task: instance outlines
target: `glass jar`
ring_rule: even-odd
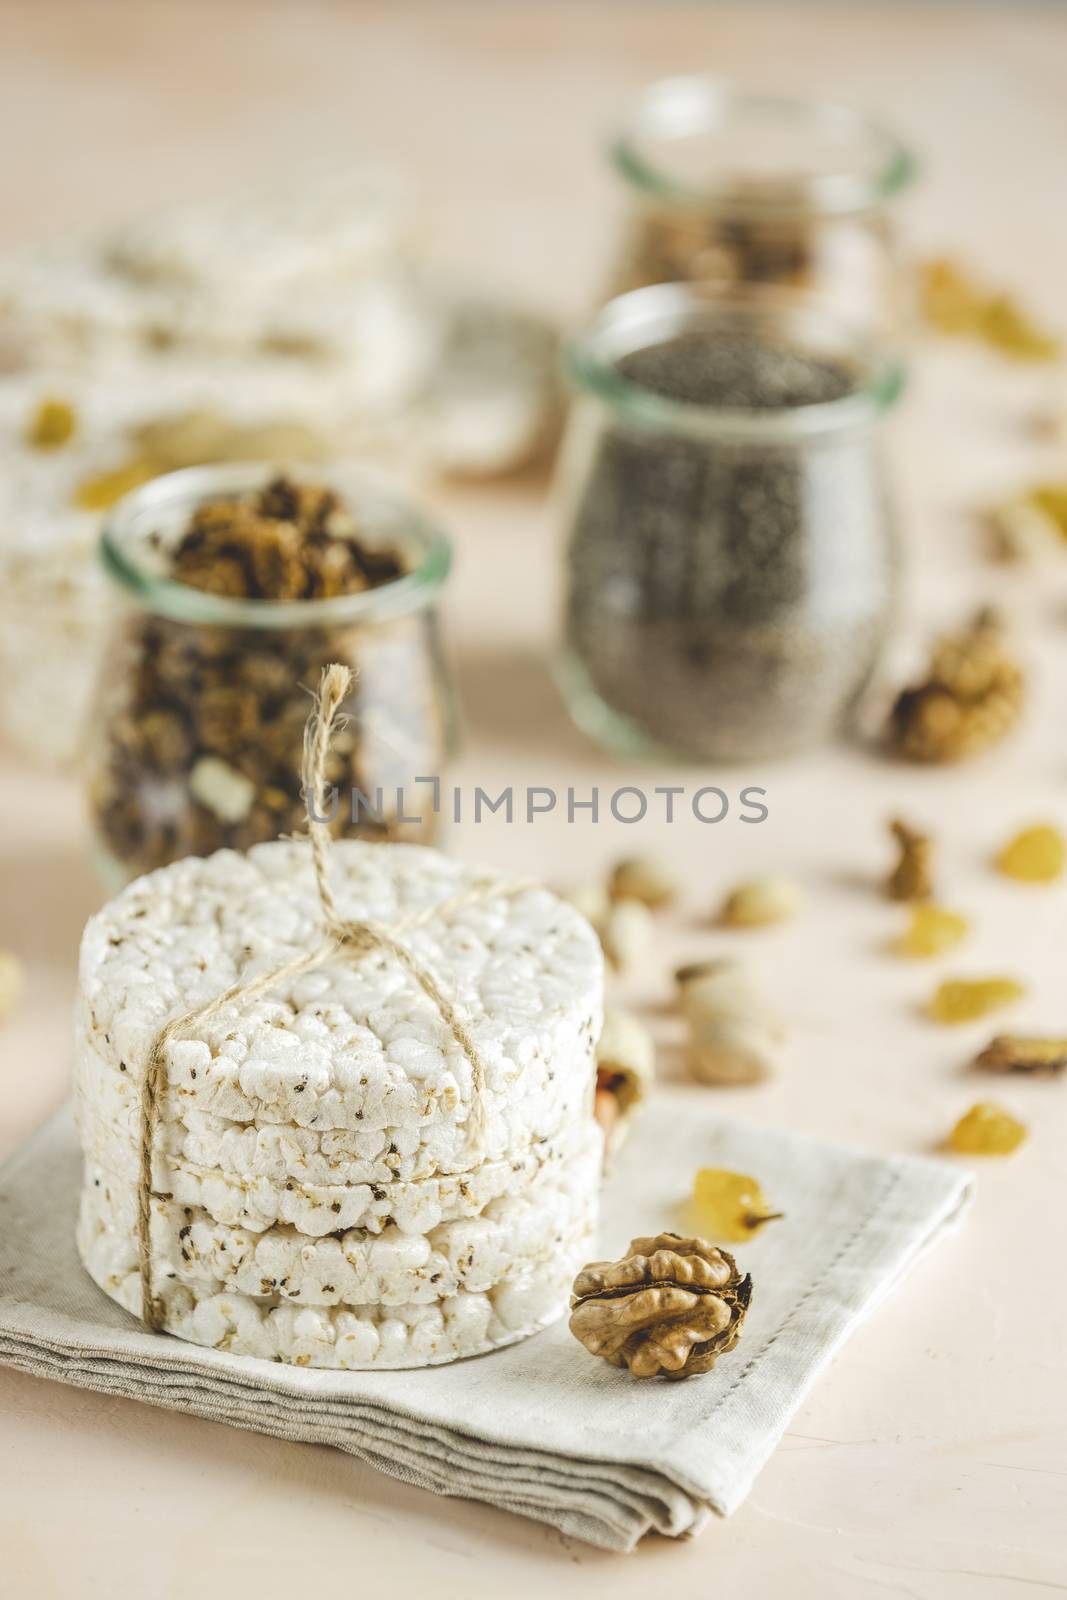
[[[561,462],[565,555],[565,640],[559,669],[574,719],[594,736],[623,749],[718,761],[774,756],[813,746],[830,737],[875,667],[887,631],[896,588],[897,549],[880,446],[881,423],[901,390],[902,369],[820,304],[773,290],[708,299],[682,285],[637,290],[606,306],[589,332],[568,348],[569,376],[578,393]]]
[[[911,315],[896,246],[891,206],[916,176],[916,161],[891,133],[851,108],[835,104],[741,93],[708,77],[690,76],[657,82],[644,92],[610,150],[613,166],[625,182],[629,204],[620,259],[613,277],[613,294],[661,282],[691,282],[710,292],[751,284],[774,284],[812,292],[882,337],[901,337]]]
[[[87,743],[88,787],[92,820],[106,875],[114,884],[189,854],[205,855],[223,847],[242,849],[307,826],[300,779],[304,728],[322,668],[337,660],[353,668],[354,685],[345,707],[348,726],[333,739],[329,782],[337,787],[336,829],[340,836],[430,842],[437,820],[430,785],[415,782],[440,777],[454,730],[454,700],[442,653],[436,601],[450,566],[450,542],[413,506],[358,472],[313,470],[316,484],[328,483],[356,518],[363,547],[401,556],[404,573],[377,587],[326,599],[281,601],[238,598],[198,590],[168,577],[168,559],[199,505],[240,498],[264,487],[276,471],[260,464],[186,469],[155,479],[122,500],[103,527],[100,545],[103,566],[121,598],[101,667]]]

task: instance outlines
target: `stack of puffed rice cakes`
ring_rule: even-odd
[[[601,1026],[602,961],[596,937],[582,916],[544,889],[530,888],[449,909],[401,937],[465,1018],[486,1072],[483,1137],[471,1139],[471,1065],[431,999],[395,957],[377,948],[356,958],[343,952],[250,1001],[238,1000],[166,1047],[166,1086],[155,1136],[151,1233],[152,1286],[168,1331],[195,1343],[302,1365],[357,1369],[419,1366],[476,1354],[524,1337],[558,1318],[593,1242],[602,1149],[592,1111],[595,1045]],[[144,1063],[162,1026],[323,942],[323,922],[307,844],[279,841],[250,851],[187,859],[137,880],[89,922],[82,945],[76,1047],[76,1104],[86,1168],[77,1237],[82,1262],[99,1286],[134,1314],[142,1312],[136,1217]],[[330,871],[342,916],[387,925],[468,891],[482,876],[432,850],[352,841],[333,846]]]

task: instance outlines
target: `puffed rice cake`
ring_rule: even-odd
[[[166,1048],[167,1084],[154,1144],[152,1281],[166,1328],[182,1337],[276,1360],[336,1366],[407,1366],[447,1360],[522,1338],[563,1311],[570,1282],[592,1241],[602,1146],[591,1112],[603,963],[595,936],[579,914],[542,888],[489,894],[402,935],[464,1014],[486,1069],[483,1140],[471,1141],[471,1068],[450,1030],[416,981],[386,952],[336,957],[247,1005],[237,1001]],[[87,1165],[77,1243],[87,1269],[104,1290],[136,1313],[141,1306],[136,1229],[136,1185],[143,1067],[161,1025],[322,941],[322,916],[306,844],[279,842],[174,864],[133,883],[87,925],[82,950],[77,1055],[78,1115]],[[431,850],[348,841],[334,846],[330,868],[343,916],[390,925],[468,890],[478,875]]]

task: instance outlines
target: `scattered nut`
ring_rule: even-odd
[[[894,819],[890,824],[890,830],[899,848],[899,858],[886,882],[886,891],[893,900],[910,902],[928,900],[933,897],[932,858],[933,845],[930,837],[915,830],[902,820]]]
[[[600,882],[590,882],[558,888],[557,892],[561,898],[571,905],[590,922],[599,935],[607,919],[611,904],[607,889]]]
[[[623,859],[616,864],[611,875],[609,888],[612,899],[634,899],[653,909],[666,906],[674,899],[677,892],[677,883],[672,873],[657,858],[645,856]]]
[[[679,1005],[689,1029],[686,1056],[688,1068],[696,1080],[705,1084],[756,1083],[772,1075],[785,1031],[741,962],[715,961],[682,968],[675,974],[679,989]]]
[[[926,763],[951,762],[968,758],[993,745],[1012,731],[1022,714],[1026,682],[1020,666],[1008,652],[1001,624],[993,612],[985,610],[966,628],[940,638],[933,650],[925,680],[899,693],[889,716],[890,746],[906,759]]]
[[[612,1154],[627,1136],[633,1115],[647,1097],[654,1079],[655,1049],[651,1034],[638,1018],[623,1010],[609,1009],[605,1014],[603,1027],[596,1051],[597,1069],[596,1114],[604,1129],[607,1153]]]
[[[791,881],[783,878],[766,877],[747,881],[737,886],[726,898],[720,916],[721,921],[729,926],[752,927],[773,924],[795,915],[801,901],[800,889]]]
[[[632,1240],[627,1256],[617,1262],[596,1262],[585,1267],[575,1280],[571,1301],[570,1330],[590,1352],[642,1379],[661,1375],[673,1381],[709,1372],[719,1357],[737,1345],[752,1292],[751,1276],[741,1274],[732,1256],[704,1240],[666,1233]]]
[[[652,915],[647,906],[638,900],[626,899],[612,903],[602,925],[598,930],[605,956],[614,969],[621,972],[634,967],[646,955],[652,944],[654,928]]]
[[[1042,1037],[1014,1035],[999,1035],[976,1057],[975,1066],[984,1070],[1005,1073],[1052,1076],[1062,1073],[1067,1066],[1067,1038]]]

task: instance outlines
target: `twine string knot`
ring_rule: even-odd
[[[324,808],[327,766],[331,737],[353,679],[349,668],[336,663],[324,668],[314,706],[306,727],[302,778],[316,887],[327,937],[314,949],[245,981],[237,982],[205,1006],[168,1021],[156,1036],[145,1064],[141,1100],[137,1217],[139,1267],[143,1323],[156,1332],[164,1325],[164,1307],[152,1288],[151,1230],[153,1190],[153,1157],[166,1081],[166,1047],[188,1029],[206,1024],[234,1001],[249,1002],[276,986],[338,955],[355,961],[374,951],[382,951],[403,967],[434,1005],[470,1065],[471,1089],[467,1127],[472,1169],[481,1159],[485,1142],[487,1072],[467,1015],[445,993],[434,973],[402,937],[490,896],[513,895],[533,886],[529,880],[479,880],[460,893],[387,924],[373,920],[344,918],[338,905],[330,877],[331,836]]]

